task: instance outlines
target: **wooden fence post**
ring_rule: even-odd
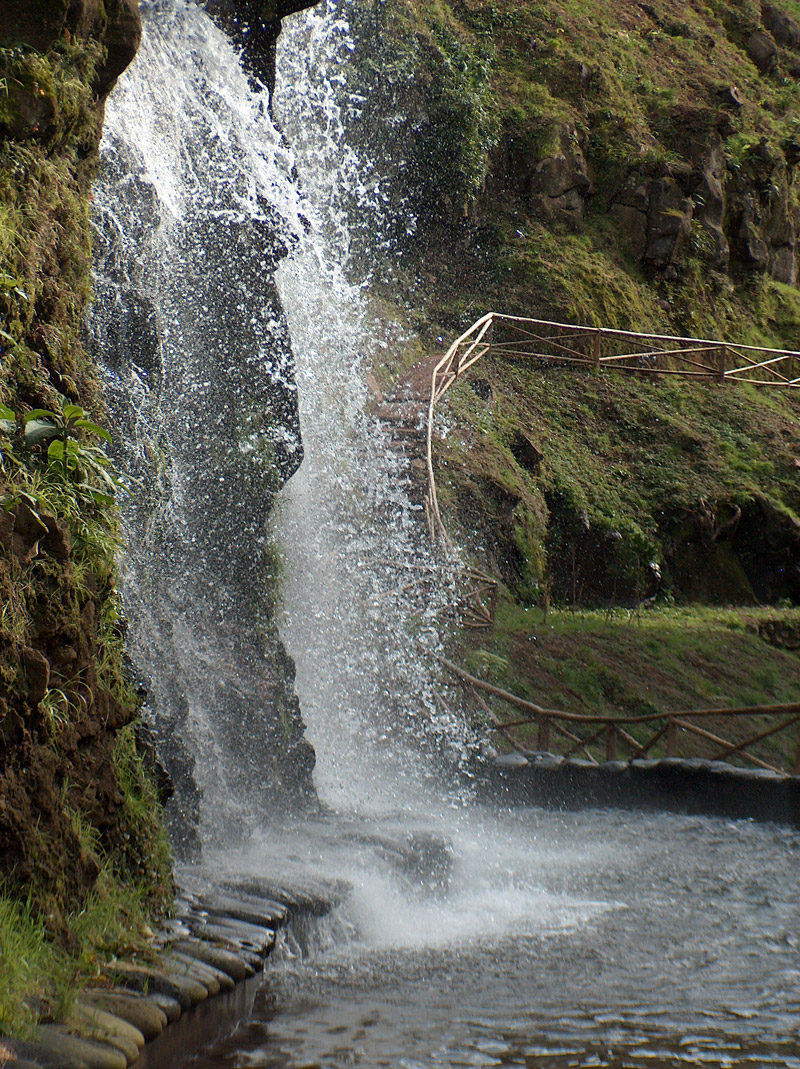
[[[726,376],[727,352],[727,346],[722,346],[718,348],[719,371],[719,381],[724,383]]]
[[[596,369],[599,369],[601,365],[601,349],[602,333],[600,327],[596,331],[594,339],[594,362]]]
[[[610,723],[606,725],[606,761],[616,761],[617,757],[617,748],[618,734],[616,726]]]
[[[673,757],[677,755],[678,741],[678,726],[674,719],[668,717],[667,735],[666,756]]]
[[[544,752],[549,751],[551,743],[550,740],[550,718],[541,716],[538,720],[538,727],[537,750]]]

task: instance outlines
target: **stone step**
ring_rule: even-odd
[[[145,1043],[145,1038],[142,1032],[124,1020],[97,1007],[79,1001],[64,1022],[65,1026],[72,1031],[80,1033],[83,1037],[100,1041],[120,1049],[128,1060],[129,1064],[136,1060]]]
[[[121,989],[103,990],[89,988],[81,994],[80,1003],[103,1010],[129,1023],[143,1035],[145,1040],[150,1040],[161,1034],[168,1022],[166,1014],[151,998]]]
[[[195,979],[151,967],[124,962],[112,962],[104,971],[122,986],[148,994],[155,992],[167,995],[176,1000],[184,1011],[196,1004],[208,998],[208,990],[206,986]]]

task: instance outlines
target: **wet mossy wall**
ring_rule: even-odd
[[[22,418],[38,406],[61,412],[65,404],[81,405],[101,424],[103,409],[97,377],[81,343],[82,322],[90,292],[91,249],[88,207],[106,92],[136,52],[140,31],[138,5],[131,0],[90,0],[75,4],[27,0],[3,5],[0,24],[0,401],[6,409],[0,460],[0,891],[25,902],[51,939],[74,950],[80,942],[77,918],[101,899],[121,902],[122,890],[133,891],[146,912],[164,908],[171,894],[171,868],[157,791],[146,768],[145,742],[137,725],[138,701],[124,668],[123,631],[115,584],[119,537],[115,507],[108,495],[97,493],[47,456],[47,443],[27,448],[22,433]],[[15,1028],[4,1001],[1,1028]]]

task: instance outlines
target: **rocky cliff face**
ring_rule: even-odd
[[[422,310],[428,339],[456,334],[489,309],[544,319],[798,348],[800,338],[798,149],[800,11],[790,2],[602,4],[469,2],[462,4],[360,5],[354,15],[361,42],[351,80],[365,98],[363,119],[352,132],[388,179],[399,217],[396,260],[384,273],[384,285]],[[740,392],[738,400],[707,389],[703,398],[656,387],[640,391],[553,372],[546,383],[496,361],[482,370],[492,402],[479,406],[467,393],[455,401],[460,420],[441,452],[445,490],[470,542],[476,527],[491,563],[523,598],[536,598],[549,586],[559,598],[630,599],[654,593],[653,574],[678,597],[797,599],[799,550],[793,452],[797,442],[796,405],[784,396]],[[529,436],[542,460],[532,472],[514,454],[514,435]],[[706,508],[723,521],[741,517],[711,542],[702,532]]]
[[[155,789],[143,769],[135,725],[137,701],[123,671],[121,630],[114,584],[118,538],[114,507],[76,470],[48,461],[45,444],[26,444],[20,421],[31,408],[44,406],[62,415],[64,403],[82,405],[102,419],[102,405],[95,373],[79,339],[89,288],[90,256],[88,202],[105,95],[138,48],[140,26],[136,2],[26,2],[5,4],[0,15],[0,73],[5,89],[0,106],[0,301],[1,327],[0,400],[7,408],[0,446],[0,586],[3,604],[0,643],[0,874],[30,897],[55,933],[65,935],[69,912],[84,905],[100,877],[140,882],[155,907],[169,892],[170,875]]]

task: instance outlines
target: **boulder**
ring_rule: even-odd
[[[112,87],[117,77],[129,64],[138,50],[141,38],[141,23],[138,0],[5,0],[0,7],[0,47],[26,45],[45,53],[66,33],[81,39],[98,39],[106,48],[106,57],[98,67],[93,87],[98,97],[104,97]],[[42,106],[42,98],[31,98],[31,106]]]
[[[748,55],[761,74],[768,74],[777,68],[779,56],[778,49],[774,39],[770,34],[762,30],[756,30],[746,39],[745,48]]]
[[[167,1016],[157,1004],[145,996],[117,990],[100,990],[86,989],[81,996],[81,1004],[91,1007],[95,1007],[127,1022],[140,1032],[146,1040],[152,1040],[163,1031],[167,1024]]]
[[[173,949],[212,966],[216,969],[225,973],[236,982],[241,982],[255,975],[255,970],[245,961],[233,953],[200,940],[183,939],[172,944]]]
[[[592,185],[576,128],[571,124],[563,124],[558,133],[559,151],[536,162],[530,174],[528,185],[528,198],[531,210],[550,222],[565,222],[571,229],[580,229],[583,223],[584,197],[591,192]]]
[[[648,215],[650,200],[650,182],[637,174],[632,174],[628,179],[625,186],[617,193],[610,207],[610,213],[615,221],[619,232],[624,242],[628,245],[636,260],[642,261],[647,247],[648,223]]]
[[[793,50],[800,48],[800,25],[784,11],[770,4],[762,4],[762,24],[770,33],[777,44]]]
[[[651,268],[662,269],[679,260],[687,239],[690,233],[694,207],[691,199],[687,197],[676,181],[670,177],[665,177],[652,182],[645,259]]]

